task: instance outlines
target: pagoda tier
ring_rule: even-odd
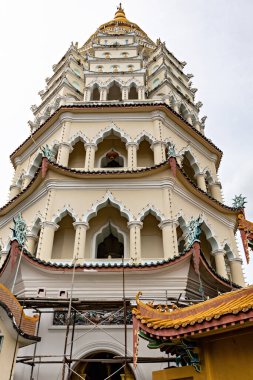
[[[77,360],[91,358],[110,358],[124,355],[124,335],[128,346],[132,346],[130,305],[137,291],[142,290],[151,300],[157,297],[161,299],[202,300],[244,285],[242,263],[235,239],[241,208],[224,205],[218,173],[222,152],[204,133],[205,117],[199,118],[201,103],[195,101],[196,90],[191,87],[191,75],[183,72],[185,62],[179,61],[159,39],[154,43],[138,25],[128,20],[120,5],[114,19],[104,24],[79,48],[77,44],[72,44],[66,54],[53,68],[54,74],[46,80],[48,86],[41,93],[41,105],[32,107],[35,119],[30,123],[31,135],[10,155],[15,171],[10,190],[9,202],[0,209],[1,281],[17,295],[29,307],[41,311],[41,340],[36,349],[38,355],[62,355],[67,323],[80,325],[72,330],[76,338],[65,347],[65,352],[77,361],[69,362],[69,375],[63,373],[62,378],[96,380],[118,369],[120,377],[129,380],[151,380],[151,370],[160,368],[160,364],[142,364],[134,371],[130,364],[124,369],[107,363],[97,367]],[[19,366],[15,376],[17,380],[39,376],[40,380],[58,377],[61,370],[62,360],[51,366]],[[26,233],[25,243],[20,243],[16,229],[17,214]],[[74,304],[70,320],[66,308],[72,295]],[[122,310],[122,297],[127,300],[128,310],[127,317]],[[141,356],[148,356],[148,350],[142,345]],[[32,350],[27,348],[20,353],[31,356]],[[127,355],[132,356],[128,348]]]

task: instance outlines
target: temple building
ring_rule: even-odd
[[[224,204],[218,173],[222,152],[208,137],[205,131],[205,116],[200,116],[201,102],[195,100],[196,89],[192,87],[192,74],[185,73],[186,62],[179,61],[159,38],[155,43],[137,24],[128,20],[121,4],[112,20],[100,26],[84,44],[72,43],[67,52],[53,67],[53,73],[46,80],[45,88],[39,92],[41,103],[31,107],[34,117],[29,123],[31,132],[27,139],[12,153],[10,158],[15,170],[8,202],[0,208],[1,280],[30,312],[39,313],[40,321],[37,334],[42,339],[33,346],[20,349],[14,379],[79,379],[93,380],[106,379],[151,380],[153,370],[162,368],[168,363],[146,363],[144,358],[151,355],[144,343],[140,344],[139,355],[144,360],[135,369],[133,365],[131,308],[137,290],[142,290],[147,299],[176,300],[180,297],[180,303],[211,298],[245,285],[242,264],[235,237],[243,204],[239,202],[231,206]],[[25,242],[20,241],[21,231],[25,232]]]

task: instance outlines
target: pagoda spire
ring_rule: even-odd
[[[114,17],[114,20],[121,21],[127,21],[124,10],[122,7],[122,3],[121,2],[117,8],[117,10]]]

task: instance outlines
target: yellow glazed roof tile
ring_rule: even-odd
[[[137,308],[133,308],[133,313],[141,322],[143,324],[147,325],[147,327],[155,329],[166,329],[171,328],[178,329],[181,327],[186,327],[190,325],[200,324],[206,321],[209,322],[227,315],[234,315],[241,312],[246,313],[253,308],[253,285],[245,288],[218,296],[218,297],[187,307],[180,309],[173,310],[169,312],[162,312],[154,307],[145,304],[137,298]]]

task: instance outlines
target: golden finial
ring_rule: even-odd
[[[122,4],[120,3],[115,14],[114,20],[117,20],[122,21],[122,19],[126,20],[125,12],[124,11],[122,7]]]

